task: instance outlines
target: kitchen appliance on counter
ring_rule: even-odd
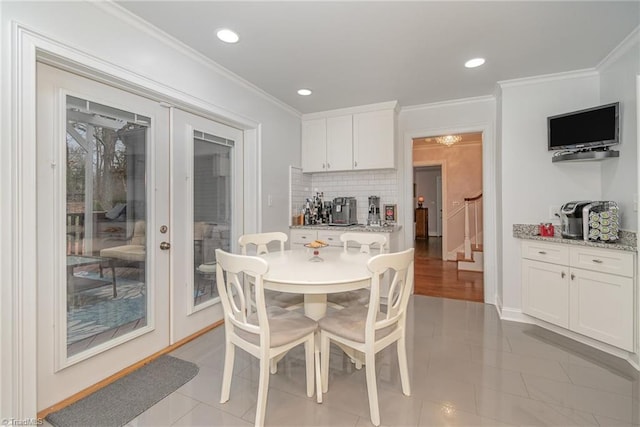
[[[376,196],[370,196],[368,199],[368,203],[369,209],[368,216],[367,225],[372,226],[381,226],[382,224],[380,216],[380,197]]]
[[[329,225],[347,226],[357,224],[357,200],[353,197],[338,197],[333,200],[331,215],[332,221]]]
[[[574,239],[583,239],[583,208],[593,202],[589,201],[571,201],[562,205],[560,209],[561,229],[561,234],[563,238]]]
[[[595,201],[588,204],[583,207],[583,237],[585,241],[591,241],[614,242],[619,239],[619,209],[617,203],[610,201]]]

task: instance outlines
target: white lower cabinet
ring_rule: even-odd
[[[570,284],[570,329],[576,332],[627,350],[633,351],[633,305],[633,278],[625,277],[580,269],[572,269]]]
[[[568,268],[564,266],[542,262],[523,259],[522,264],[523,306],[523,311],[527,314],[545,321],[569,329],[569,287]]]
[[[634,352],[635,254],[624,251],[532,241],[522,241],[522,268],[523,312],[531,316],[628,351]]]

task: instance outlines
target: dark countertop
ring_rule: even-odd
[[[334,226],[326,224],[321,224],[317,225],[293,225],[288,228],[293,229],[323,230],[325,230],[365,232],[392,233],[401,230],[402,226],[397,224],[384,226],[369,226],[361,224],[348,226]]]
[[[622,230],[620,232],[620,239],[614,243],[610,243],[590,241],[585,241],[581,239],[567,239],[561,237],[558,227],[556,227],[556,233],[554,237],[543,237],[538,234],[538,224],[513,224],[513,237],[521,239],[533,240],[573,245],[619,250],[626,251],[637,252],[636,233]]]

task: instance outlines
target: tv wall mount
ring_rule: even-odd
[[[619,158],[619,151],[606,149],[594,150],[585,149],[585,150],[566,152],[559,152],[552,157],[552,162],[578,161],[598,161],[613,158]]]

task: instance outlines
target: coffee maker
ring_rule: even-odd
[[[370,196],[368,199],[368,204],[369,208],[367,225],[372,226],[381,226],[380,211],[380,198],[377,196]]]
[[[561,234],[563,238],[574,239],[583,239],[583,208],[591,203],[591,201],[571,201],[562,205],[560,210],[561,226]]]

